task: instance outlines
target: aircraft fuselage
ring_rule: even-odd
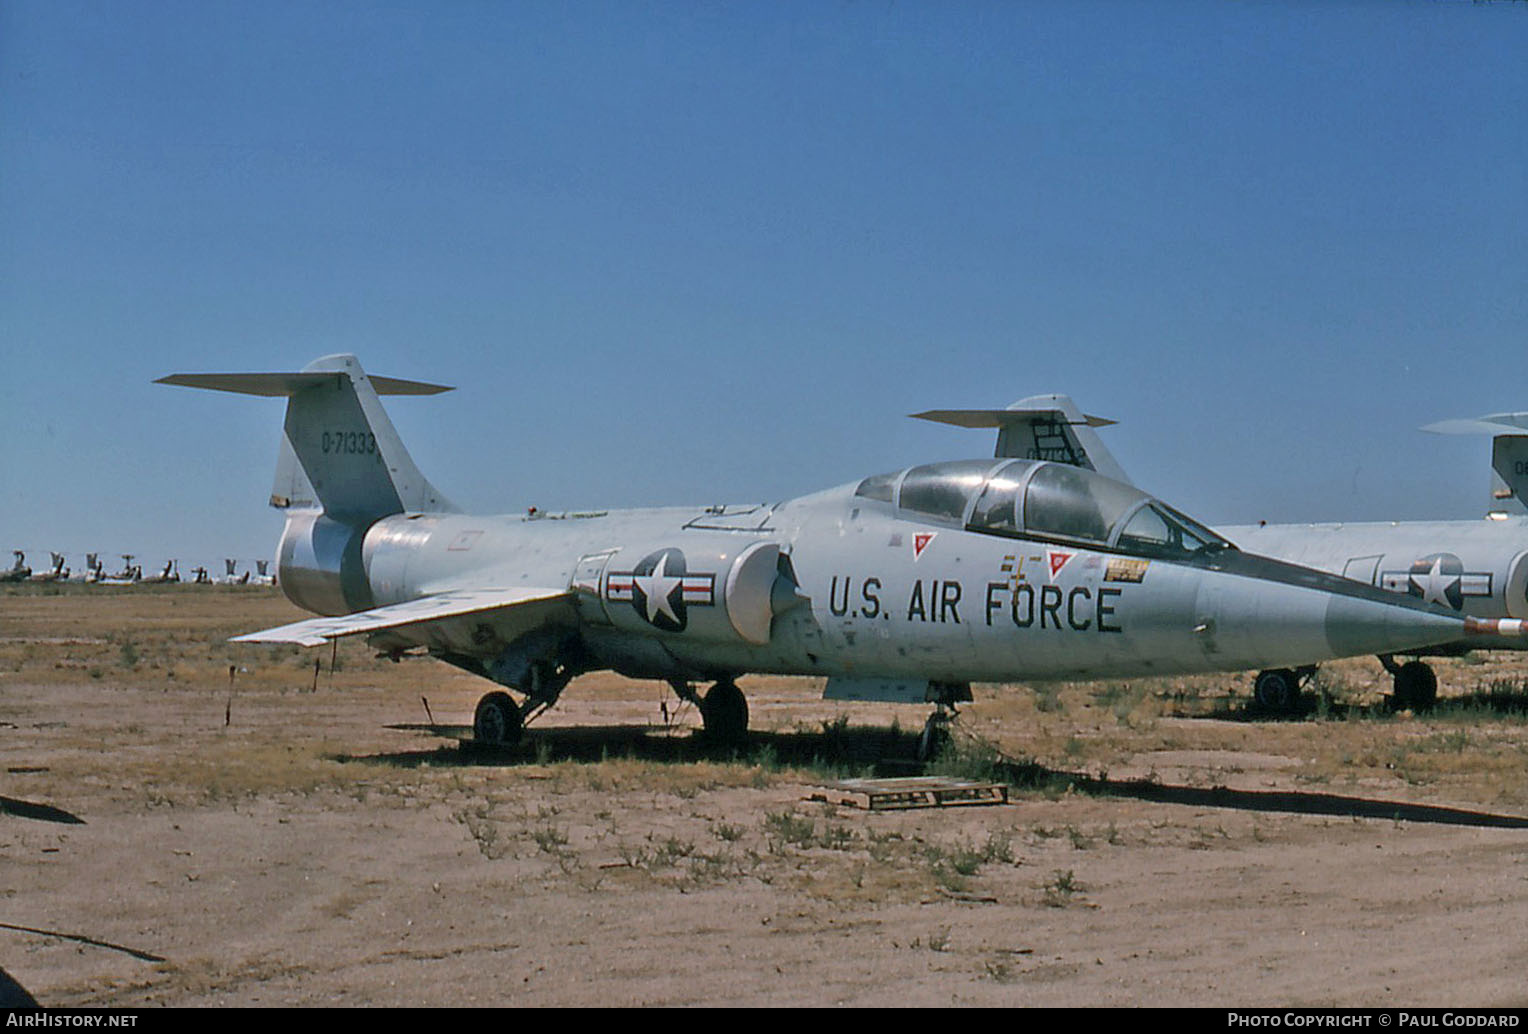
[[[1235,551],[1187,564],[905,519],[889,506],[857,497],[849,485],[773,506],[654,509],[523,516],[395,515],[355,530],[314,513],[292,515],[279,551],[280,583],[293,602],[316,613],[338,615],[462,589],[566,586],[573,599],[549,624],[576,638],[590,665],[641,678],[698,679],[765,673],[855,677],[890,676],[957,682],[1169,674],[1276,666],[1388,648],[1383,604],[1276,577]],[[527,634],[546,632],[511,613],[438,622],[425,633],[432,652],[491,660]],[[1397,619],[1415,623],[1416,612],[1398,612]],[[417,645],[417,632],[396,641]]]

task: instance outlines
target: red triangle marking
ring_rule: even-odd
[[[914,547],[915,559],[919,558],[935,536],[936,533],[917,533],[914,537]]]
[[[1066,564],[1075,554],[1061,551],[1049,550],[1047,553],[1049,563],[1051,579],[1053,579]]]

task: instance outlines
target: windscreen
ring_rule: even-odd
[[[1215,533],[1160,503],[1153,503],[1138,510],[1129,520],[1121,531],[1117,546],[1123,550],[1166,558],[1199,552],[1208,548],[1228,548],[1230,544]]]
[[[901,471],[891,473],[872,476],[863,480],[856,489],[855,495],[859,497],[892,503],[894,490]]]

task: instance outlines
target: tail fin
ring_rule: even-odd
[[[289,399],[271,506],[283,509],[318,507],[335,520],[355,524],[402,512],[453,512],[457,510],[418,470],[382,406],[379,395],[429,395],[451,390],[446,386],[366,375],[354,355],[323,356],[297,373],[177,374],[158,379],[158,383]]]
[[[1422,430],[1443,434],[1490,434],[1493,440],[1492,461],[1493,468],[1491,513],[1520,515],[1528,511],[1528,413],[1500,413],[1473,419],[1449,420],[1423,426]]]
[[[1130,484],[1127,474],[1103,444],[1095,429],[1116,423],[1112,420],[1083,414],[1068,395],[1034,395],[1000,410],[935,410],[918,413],[913,417],[969,428],[995,428],[998,432],[995,456],[1047,460],[1094,470],[1103,475]]]

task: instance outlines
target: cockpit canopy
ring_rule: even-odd
[[[958,525],[971,531],[1002,536],[1023,536],[1103,547],[1140,555],[1169,558],[1235,547],[1216,533],[1134,487],[1079,467],[1037,461],[980,459],[943,462],[867,478],[856,488],[855,496],[889,503],[909,519]]]

